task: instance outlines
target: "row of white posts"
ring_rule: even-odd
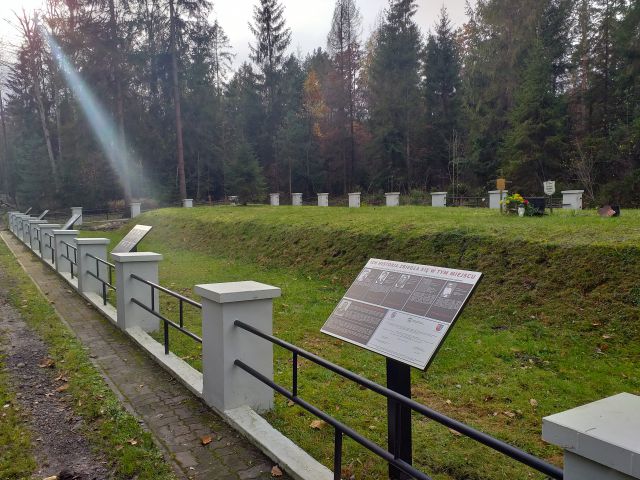
[[[571,191],[563,191],[563,208],[567,209],[582,210],[582,190],[573,190]],[[496,190],[488,192],[490,209],[500,209],[500,203],[509,195],[508,191],[502,191]],[[447,206],[447,192],[431,192],[432,207],[438,207],[442,208]],[[396,207],[400,205],[400,192],[387,192],[385,198],[387,207]],[[359,208],[361,205],[361,192],[348,193],[349,202],[348,205],[351,208]],[[317,206],[322,207],[329,207],[329,193],[317,193]],[[292,193],[292,206],[303,206],[302,193]],[[270,206],[280,206],[280,193],[270,193]]]
[[[273,390],[233,364],[237,358],[248,364],[269,380],[273,380],[273,344],[237,327],[233,324],[237,319],[269,335],[273,331],[272,301],[282,293],[279,288],[251,281],[195,285],[194,291],[201,299],[202,343],[202,373],[196,370],[174,354],[164,355],[163,346],[147,334],[160,329],[160,322],[157,317],[133,302],[134,298],[155,312],[160,312],[157,289],[152,299],[150,287],[131,276],[137,276],[149,282],[158,283],[158,268],[163,255],[151,252],[112,254],[116,288],[116,308],[103,304],[102,284],[94,275],[106,279],[108,264],[98,263],[95,258],[107,261],[109,240],[104,238],[77,238],[78,230],[60,230],[58,225],[48,224],[17,212],[9,212],[10,231],[47,264],[52,267],[88,301],[150,354],[166,369],[273,458],[292,469],[306,472],[295,477],[328,480],[333,477],[330,472],[270,426],[254,411],[265,411],[273,408]],[[619,480],[640,479],[640,397],[626,392],[564,412],[543,418],[542,438],[564,449],[564,480]],[[64,258],[69,249],[65,243],[76,249],[75,255]]]

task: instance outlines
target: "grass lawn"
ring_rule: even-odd
[[[145,431],[134,417],[126,411],[89,359],[87,351],[61,321],[49,303],[22,269],[4,243],[0,240],[0,264],[9,277],[11,286],[9,296],[11,303],[18,308],[30,327],[38,333],[48,345],[50,356],[57,365],[63,365],[69,386],[67,393],[73,397],[75,411],[84,418],[86,425],[83,432],[89,440],[110,463],[117,479],[171,480],[176,477],[153,442],[149,433]],[[30,478],[35,465],[33,458],[29,455],[30,448],[29,433],[20,425],[14,407],[8,407],[0,412],[0,479]],[[0,407],[13,401],[13,397],[6,387],[5,378],[0,370]],[[137,439],[136,446],[127,442],[131,439]]]
[[[135,221],[155,227],[140,249],[165,254],[159,273],[163,285],[191,296],[194,284],[255,279],[282,288],[283,296],[274,302],[275,334],[384,385],[384,358],[320,334],[319,329],[367,258],[374,257],[482,271],[486,276],[427,373],[413,370],[413,397],[423,403],[558,464],[562,452],[540,440],[541,417],[624,391],[640,394],[637,364],[640,359],[640,289],[635,285],[640,272],[640,251],[636,245],[640,227],[640,212],[626,210],[619,219],[601,219],[593,212],[559,213],[543,218],[513,218],[488,210],[416,207],[351,209],[300,207],[208,207],[191,209],[166,209],[148,213]],[[414,416],[414,456],[416,465],[437,479],[493,479],[538,478],[544,477],[430,421]],[[300,395],[382,445],[386,443],[386,407],[383,399],[304,361],[300,362]],[[318,430],[309,427],[314,417],[276,397],[276,409],[267,416],[271,423],[328,466],[333,458],[333,430],[329,427]],[[348,439],[345,443],[344,467],[358,478],[383,478],[386,466]],[[200,369],[199,346],[186,336],[171,332],[172,350]],[[285,386],[291,385],[291,357],[276,348],[275,378]],[[134,222],[116,232],[84,232],[83,235],[111,237],[113,247]],[[186,324],[196,333],[201,332],[198,312],[189,311]],[[177,303],[163,298],[162,310],[176,319]]]

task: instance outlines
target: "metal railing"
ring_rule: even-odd
[[[340,480],[342,461],[342,440],[345,435],[369,450],[412,478],[423,480],[432,480],[428,475],[418,470],[410,464],[394,455],[384,448],[368,439],[330,415],[298,397],[298,356],[306,359],[393,401],[397,406],[407,408],[493,449],[517,461],[554,479],[563,479],[563,470],[543,460],[465,424],[444,415],[413,400],[287,342],[244,323],[237,319],[233,325],[292,352],[292,392],[271,380],[237,358],[234,364],[282,395],[334,427],[335,433],[334,456],[334,480]]]
[[[45,237],[47,237],[47,245],[50,249],[51,253],[51,263],[55,265],[55,245],[54,236],[50,234],[47,232],[44,233]]]
[[[74,277],[74,267],[77,267],[77,248],[73,245],[70,244],[65,241],[61,241],[61,243],[65,248],[65,254],[60,255],[61,258],[65,259],[69,262],[70,266],[70,273],[72,280]],[[73,252],[73,260],[71,259],[70,252],[70,248]]]
[[[456,207],[479,208],[485,208],[489,207],[488,197],[477,197],[455,196],[447,196],[447,206]]]
[[[150,307],[133,297],[131,301],[151,314],[163,321],[163,326],[164,348],[165,354],[169,354],[169,326],[184,334],[202,345],[202,338],[184,328],[184,303],[188,304],[201,310],[203,305],[191,299],[152,282],[142,278],[135,274],[131,274],[131,278],[136,280],[150,287],[151,298],[150,303]],[[156,291],[165,293],[178,300],[179,304],[179,322],[178,324],[156,311]]]
[[[113,283],[113,272],[115,269],[115,265],[103,259],[97,257],[87,252],[86,256],[94,260],[95,260],[96,270],[95,275],[91,270],[87,270],[87,274],[100,282],[102,286],[102,293],[103,305],[107,305],[107,289],[112,289],[115,293],[116,287]],[[100,265],[104,265],[108,273],[108,281],[100,277],[100,272],[101,270]]]
[[[36,228],[35,233],[35,239],[37,243],[38,247],[38,253],[39,251],[41,255],[42,254],[42,250],[41,239],[40,233],[41,233],[39,228]]]

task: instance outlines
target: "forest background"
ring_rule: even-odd
[[[455,29],[444,7],[432,26],[415,23],[416,0],[391,0],[368,38],[364,37],[357,0],[336,0],[326,44],[305,55],[291,53],[291,35],[283,5],[277,0],[256,0],[253,17],[247,20],[253,36],[250,59],[234,70],[231,43],[213,14],[210,0],[47,0],[45,9],[36,13],[15,12],[20,36],[18,52],[3,51],[0,84],[0,187],[13,199],[47,208],[75,204],[97,208],[118,200],[149,199],[165,204],[184,198],[214,202],[236,194],[244,201],[265,201],[267,192],[331,193],[400,191],[407,194],[444,189],[455,195],[480,195],[493,188],[497,177],[506,176],[511,191],[541,196],[543,180],[557,180],[561,188],[584,188],[587,202],[640,206],[640,2],[625,0],[481,0],[467,7],[467,22]],[[112,136],[101,142],[81,89],[68,78],[70,69],[77,70],[114,125]]]

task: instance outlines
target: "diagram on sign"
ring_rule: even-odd
[[[432,359],[465,305],[481,277],[482,273],[408,263],[371,259],[357,277],[322,328],[322,332],[415,367],[425,369]]]

